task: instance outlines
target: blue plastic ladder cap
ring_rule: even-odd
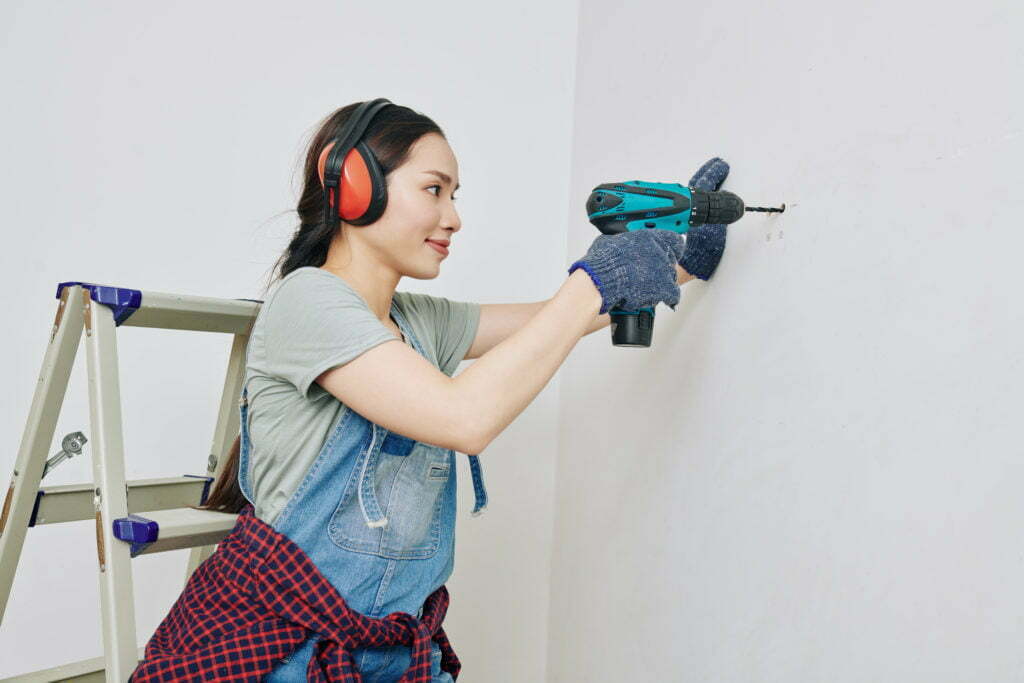
[[[156,541],[159,536],[159,527],[157,522],[131,513],[128,517],[115,519],[113,523],[113,530],[115,537],[123,541],[135,543],[150,543]]]
[[[82,286],[90,291],[92,301],[108,306],[113,311],[115,325],[119,325],[141,306],[142,295],[141,290],[101,285],[77,281],[59,282],[56,293],[56,298],[60,299],[63,288],[76,285]]]
[[[159,536],[159,527],[157,522],[131,513],[128,517],[115,519],[113,523],[113,530],[115,537],[130,544],[130,556],[134,558],[151,543],[157,540]]]

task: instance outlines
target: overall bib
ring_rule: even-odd
[[[456,505],[456,465],[454,451],[417,441],[389,431],[345,407],[303,480],[274,521],[266,520],[274,529],[296,543],[343,596],[351,609],[378,619],[398,610],[421,618],[424,599],[445,582],[453,570]],[[355,649],[352,655],[366,683],[398,680],[410,664],[411,647],[403,646]],[[251,444],[249,436],[247,388],[243,388],[240,405],[239,487],[250,503],[254,500],[249,478]],[[273,670],[266,681],[303,681],[317,635],[311,635],[296,651]],[[472,514],[477,516],[488,503],[478,456],[468,455],[476,500]],[[430,360],[393,301],[391,315],[418,353]],[[440,672],[441,649],[434,642],[432,668],[437,682],[451,682],[450,674]]]

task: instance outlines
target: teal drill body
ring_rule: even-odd
[[[657,228],[670,230],[684,235],[690,227],[705,224],[727,224],[735,222],[744,215],[745,205],[737,195],[725,191],[709,192],[693,189],[678,183],[658,183],[635,180],[626,182],[602,184],[594,188],[587,202],[588,219],[604,234],[613,234],[640,229]]]

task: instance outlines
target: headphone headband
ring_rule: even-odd
[[[325,164],[324,173],[325,186],[330,185],[336,186],[344,160],[350,150],[357,144],[377,113],[386,106],[392,103],[384,97],[362,103],[350,118],[346,121],[338,135],[334,138],[335,144],[329,153]]]
[[[339,196],[341,169],[348,154],[359,142],[372,120],[380,110],[393,103],[385,98],[378,98],[361,104],[345,123],[338,135],[333,138],[334,144],[327,156],[324,166],[324,213],[325,224],[333,228],[337,227],[338,213],[334,206],[333,197],[340,204]]]

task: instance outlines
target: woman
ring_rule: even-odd
[[[456,498],[455,451],[478,454],[535,398],[582,336],[607,326],[612,305],[632,308],[679,301],[679,284],[693,278],[679,263],[709,277],[724,247],[724,233],[686,244],[677,234],[659,229],[597,238],[552,299],[532,304],[484,305],[395,290],[401,278],[435,279],[462,225],[454,204],[459,178],[457,161],[441,129],[426,116],[382,100],[345,106],[323,120],[306,151],[304,187],[298,205],[299,227],[278,263],[278,285],[265,300],[251,330],[240,410],[241,430],[206,508],[241,513],[234,531],[196,572],[149,643],[132,680],[202,679],[292,681],[307,679],[385,681],[453,681],[460,667],[441,626],[448,599],[444,584],[453,569]],[[384,211],[372,221],[333,221],[333,211],[344,213],[347,185],[325,195],[324,170],[345,123],[365,115],[370,105],[377,107],[358,147],[345,157],[345,175],[361,160],[378,164],[387,184]],[[478,460],[470,455],[477,514],[487,503]],[[718,187],[729,167],[714,159],[701,169]],[[464,358],[479,359],[456,378],[452,374]]]

